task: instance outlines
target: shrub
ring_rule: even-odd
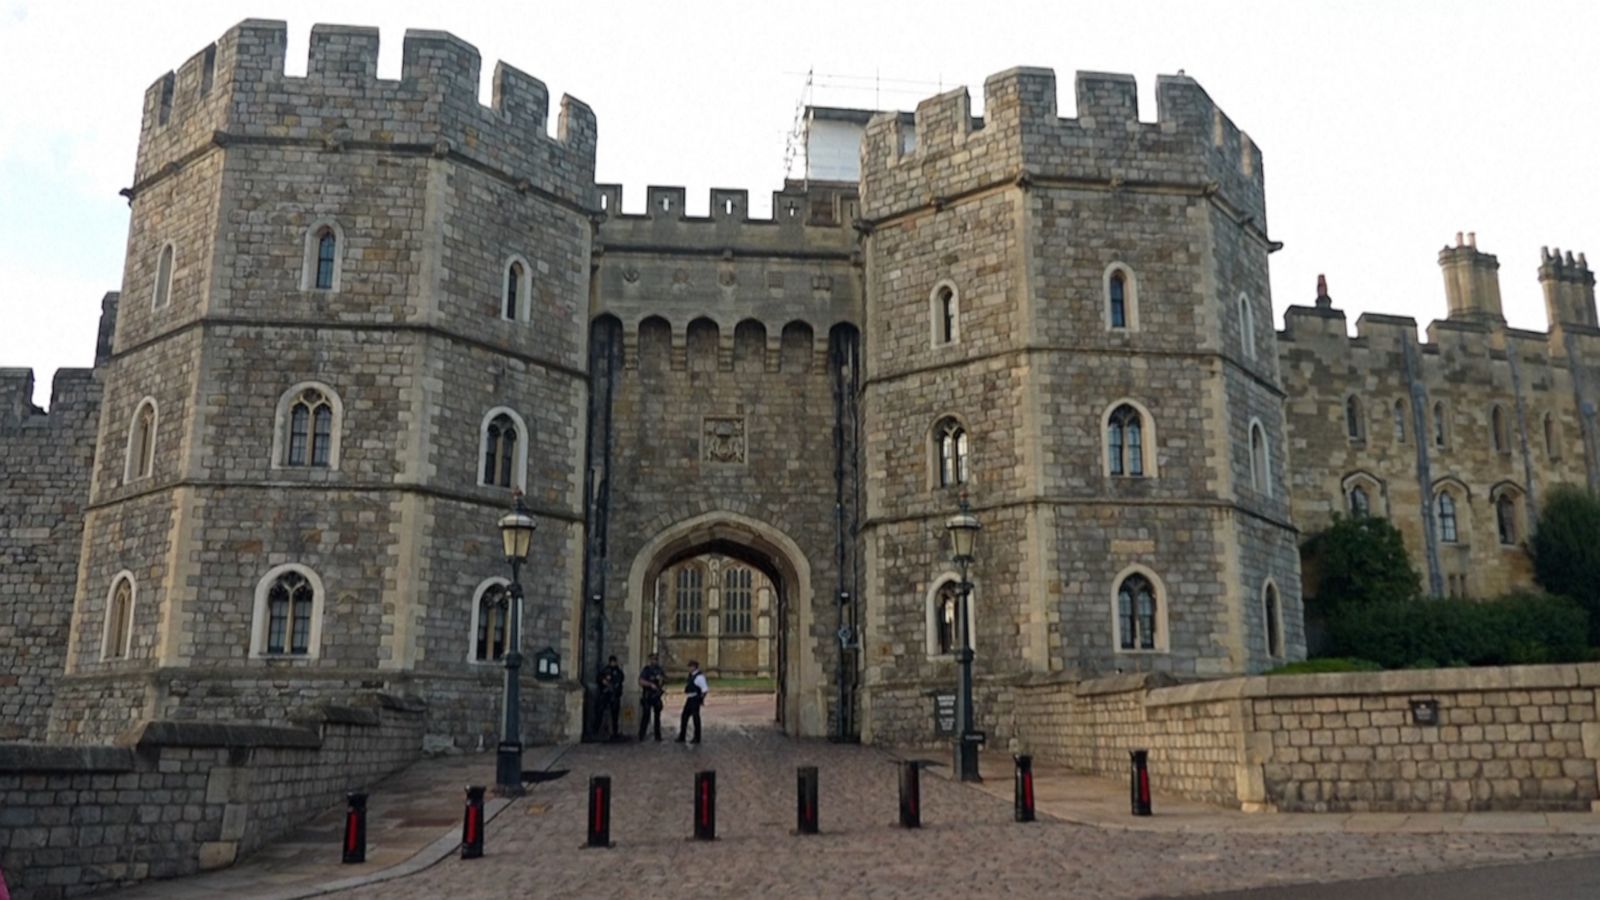
[[[1322,657],[1290,663],[1265,672],[1266,675],[1311,674],[1377,671],[1382,670],[1382,666],[1369,660],[1345,657]]]
[[[1336,514],[1331,525],[1305,542],[1302,551],[1308,562],[1319,574],[1315,601],[1331,619],[1343,608],[1407,600],[1417,597],[1421,591],[1420,579],[1412,567],[1399,531],[1388,519],[1375,516],[1346,517]]]
[[[1600,646],[1600,501],[1585,491],[1569,485],[1555,487],[1548,495],[1530,543],[1536,580],[1547,591],[1573,598],[1589,613],[1589,642]]]
[[[1339,655],[1359,655],[1389,668],[1510,665],[1584,661],[1588,656],[1588,613],[1569,598],[1543,594],[1514,594],[1484,602],[1457,598],[1402,601],[1343,609],[1329,624],[1331,643]]]

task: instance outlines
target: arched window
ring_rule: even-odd
[[[1267,496],[1272,496],[1269,460],[1269,452],[1264,429],[1259,421],[1252,421],[1250,428],[1250,470],[1253,489]]]
[[[1138,296],[1138,282],[1132,270],[1122,262],[1111,262],[1103,272],[1103,286],[1105,323],[1108,330],[1119,331],[1137,331],[1140,327]]]
[[[496,408],[486,415],[483,426],[481,446],[482,462],[480,484],[491,487],[520,488],[524,487],[528,453],[526,431],[521,420],[514,412],[504,408]]]
[[[152,309],[160,309],[166,307],[170,300],[171,289],[175,264],[175,248],[173,244],[169,243],[162,247],[158,259],[153,296]]]
[[[1277,588],[1269,582],[1264,589],[1264,625],[1266,632],[1267,651],[1270,658],[1277,659],[1283,657],[1283,643],[1280,606]]]
[[[1543,418],[1543,436],[1548,459],[1554,460],[1560,457],[1558,441],[1556,431],[1556,424],[1552,414],[1546,413]]]
[[[139,404],[130,423],[126,452],[124,482],[130,482],[149,477],[153,474],[154,447],[158,421],[157,406],[153,398],[146,397]]]
[[[301,391],[289,406],[289,435],[285,465],[295,467],[305,466],[327,468],[330,464],[334,415],[332,401],[317,388],[309,387]]]
[[[932,319],[932,341],[935,346],[953,343],[959,339],[959,296],[954,286],[948,282],[941,282],[935,289],[931,298],[930,311]]]
[[[342,278],[342,264],[344,237],[339,225],[331,219],[322,219],[313,223],[306,232],[304,261],[301,288],[305,290],[336,291],[340,289]]]
[[[1363,441],[1365,437],[1364,425],[1365,426],[1361,401],[1357,395],[1349,395],[1345,402],[1345,418],[1348,438],[1353,442]]]
[[[287,565],[271,570],[258,586],[256,619],[253,631],[253,656],[309,657],[317,654],[321,628],[322,590],[320,582],[310,570],[294,565]]]
[[[1393,430],[1394,440],[1398,443],[1405,443],[1407,429],[1406,424],[1406,405],[1404,400],[1396,400],[1393,409]]]
[[[473,661],[490,662],[502,660],[507,650],[509,635],[509,618],[511,611],[510,593],[506,585],[498,582],[492,582],[483,587],[476,602],[473,648]]]
[[[1245,359],[1254,359],[1256,354],[1255,327],[1253,309],[1247,296],[1241,293],[1238,301],[1240,316],[1241,342]]]
[[[1509,453],[1510,449],[1504,413],[1500,405],[1494,405],[1491,410],[1491,434],[1493,449],[1499,453]]]
[[[704,620],[703,574],[698,565],[686,565],[678,570],[676,577],[675,612],[675,633],[681,635],[701,635],[704,629]]]
[[[1500,493],[1495,502],[1496,519],[1499,542],[1503,545],[1516,545],[1519,539],[1519,531],[1517,523],[1516,503],[1512,493],[1508,490]]]
[[[531,279],[531,268],[525,259],[513,256],[507,263],[504,270],[501,310],[502,318],[509,321],[529,321],[531,317],[532,288]]]
[[[1357,485],[1349,491],[1349,505],[1351,514],[1356,517],[1364,517],[1370,514],[1370,499],[1366,490],[1363,486]]]
[[[960,596],[960,577],[953,573],[946,573],[936,578],[929,587],[926,596],[926,624],[927,630],[926,651],[929,657],[952,657],[961,649]],[[968,597],[967,621],[969,642],[976,640],[973,630],[976,589],[974,585]]]
[[[967,484],[969,473],[968,453],[969,449],[967,434],[958,421],[953,418],[947,418],[940,421],[934,432],[936,466],[939,487]]]
[[[1437,511],[1441,541],[1447,543],[1456,543],[1458,539],[1457,516],[1456,502],[1449,492],[1441,491],[1438,496],[1437,505]]]
[[[753,572],[749,568],[737,566],[725,569],[723,574],[724,590],[721,600],[722,620],[722,633],[729,635],[748,635],[753,633]]]
[[[1106,434],[1109,472],[1112,476],[1129,477],[1143,477],[1145,473],[1143,423],[1139,411],[1129,404],[1122,404],[1112,411],[1107,421]]]
[[[1434,404],[1433,413],[1434,445],[1439,448],[1447,447],[1448,433],[1448,424],[1445,404],[1441,401]]]
[[[106,660],[125,659],[129,656],[135,595],[135,586],[131,574],[124,572],[115,577],[107,605],[101,659]]]
[[[1123,579],[1117,590],[1117,602],[1120,642],[1120,650],[1157,650],[1158,604],[1156,589],[1149,579],[1140,574],[1131,574]]]

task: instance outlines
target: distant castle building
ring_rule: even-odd
[[[1059,118],[1052,71],[1014,68],[988,79],[982,120],[961,89],[923,101],[913,115],[810,109],[813,174],[774,193],[772,219],[751,219],[745,191],[712,190],[708,216],[688,216],[682,188],[650,187],[642,215],[624,212],[620,187],[594,183],[595,115],[566,97],[552,137],[545,86],[500,63],[490,107],[478,103],[479,54],[447,33],[408,32],[400,80],[378,79],[376,29],[316,26],[306,77],[285,77],[285,25],[248,20],[155,83],[145,96],[123,287],[108,298],[95,369],[59,372],[49,415],[31,407],[32,372],[0,370],[0,737],[100,743],[147,719],[287,721],[311,706],[386,692],[422,698],[432,734],[467,746],[494,730],[507,622],[496,519],[520,488],[541,523],[525,579],[524,650],[560,653],[564,678],[527,682],[525,719],[531,740],[578,736],[596,668],[614,652],[633,678],[648,652],[777,681],[778,717],[789,732],[909,743],[933,738],[933,699],[955,681],[954,581],[942,527],[964,493],[984,526],[972,582],[980,725],[998,740],[1012,733],[1010,687],[1035,679],[1141,669],[1199,677],[1259,671],[1305,654],[1298,542],[1342,510],[1393,518],[1435,593],[1486,595],[1529,584],[1523,542],[1543,490],[1600,480],[1594,416],[1600,357],[1593,277],[1582,256],[1548,252],[1538,269],[1551,319],[1548,335],[1504,326],[1495,259],[1463,239],[1441,252],[1450,314],[1419,344],[1412,319],[1363,315],[1353,339],[1326,291],[1273,333],[1262,153],[1189,77],[1159,78],[1157,121],[1140,122],[1130,76],[1078,72],[1075,119]]]

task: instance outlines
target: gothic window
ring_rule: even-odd
[[[504,272],[501,314],[503,319],[511,321],[526,321],[530,320],[531,288],[531,269],[527,262],[519,257],[513,257],[506,265]]]
[[[1345,416],[1347,435],[1350,441],[1357,442],[1364,440],[1365,436],[1363,410],[1359,397],[1352,395],[1345,400]]]
[[[1407,429],[1406,424],[1406,406],[1404,400],[1397,400],[1394,405],[1393,412],[1393,429],[1394,440],[1398,443],[1405,443]]]
[[[1255,327],[1253,310],[1247,296],[1241,294],[1238,302],[1240,314],[1241,341],[1244,355],[1246,359],[1254,359],[1256,354]]]
[[[507,409],[497,408],[486,415],[482,431],[481,454],[482,463],[480,484],[491,487],[520,488],[524,486],[528,450],[525,429],[519,416]]]
[[[293,467],[311,467],[326,468],[330,466],[334,416],[333,405],[328,396],[316,387],[306,387],[289,406],[289,433],[284,464]]]
[[[679,635],[699,635],[704,632],[704,620],[703,573],[697,565],[687,565],[677,571],[676,580],[675,609],[675,633]]]
[[[1144,432],[1142,419],[1139,411],[1129,404],[1121,404],[1112,411],[1107,421],[1106,434],[1109,472],[1112,476],[1125,477],[1143,477],[1145,473],[1144,456]]]
[[[1514,545],[1518,542],[1519,534],[1516,518],[1516,503],[1511,491],[1502,491],[1495,502],[1496,521],[1499,541],[1502,545]]]
[[[1108,266],[1103,275],[1104,302],[1106,327],[1111,330],[1130,331],[1138,329],[1137,283],[1130,269],[1120,262],[1114,262]]]
[[[493,583],[483,589],[477,602],[473,657],[474,661],[489,662],[502,660],[507,650],[509,616],[511,612],[509,592],[504,584]]]
[[[745,567],[730,567],[724,571],[724,591],[721,603],[723,628],[722,633],[732,635],[748,635],[753,633],[753,571]]]
[[[323,219],[312,224],[306,233],[302,281],[301,286],[302,290],[337,291],[341,285],[344,236],[338,224],[331,220]]]
[[[1275,659],[1283,657],[1283,642],[1281,630],[1281,613],[1278,593],[1275,585],[1268,583],[1264,591],[1264,622],[1268,656]]]
[[[1502,409],[1498,404],[1491,408],[1491,434],[1493,449],[1499,453],[1509,453],[1510,449],[1505,417]]]
[[[963,427],[953,418],[944,418],[935,429],[935,451],[938,486],[945,487],[967,483],[969,474],[969,448],[967,435]]]
[[[1560,455],[1558,448],[1559,444],[1556,432],[1556,424],[1552,414],[1546,413],[1543,418],[1543,437],[1548,458],[1552,460],[1558,459]]]
[[[959,649],[960,638],[958,624],[959,600],[959,588],[955,582],[947,582],[938,589],[934,610],[935,638],[935,648],[938,655],[954,655]]]
[[[169,304],[175,263],[175,249],[173,244],[167,243],[160,251],[156,273],[152,305],[154,309],[160,309],[165,307]]]
[[[1445,543],[1454,543],[1458,542],[1457,513],[1456,501],[1448,491],[1441,491],[1438,496],[1437,505],[1437,513],[1439,521],[1440,540]]]
[[[131,576],[124,572],[115,579],[106,610],[105,632],[101,659],[110,660],[127,658],[129,653],[134,603],[134,584]]]
[[[1448,425],[1446,415],[1446,407],[1442,401],[1434,403],[1433,412],[1433,436],[1435,448],[1443,448],[1447,446],[1448,432]]]
[[[1358,485],[1351,489],[1349,495],[1349,504],[1351,516],[1364,517],[1370,514],[1370,499],[1365,488]]]
[[[138,405],[130,426],[127,446],[124,482],[130,482],[150,477],[153,471],[154,446],[158,419],[155,401],[147,397]]]
[[[933,328],[933,345],[938,346],[952,343],[959,339],[959,315],[960,311],[959,296],[952,284],[945,282],[936,287],[931,299],[931,312]]]
[[[1130,574],[1118,586],[1117,599],[1120,645],[1121,650],[1153,650],[1157,648],[1158,601],[1155,588],[1148,578],[1139,574]]]
[[[315,652],[315,633],[320,615],[319,588],[307,571],[297,567],[284,567],[264,581],[258,646],[260,655],[273,656],[309,656]]]
[[[1251,481],[1253,489],[1267,496],[1272,494],[1271,486],[1268,447],[1264,430],[1259,421],[1252,421],[1250,428],[1250,467]]]

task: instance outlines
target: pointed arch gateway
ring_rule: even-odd
[[[743,514],[718,510],[697,515],[664,528],[637,552],[630,567],[626,595],[628,671],[635,673],[652,648],[646,645],[653,587],[658,577],[675,564],[709,552],[725,555],[761,571],[771,581],[776,599],[775,633],[777,684],[777,720],[789,735],[819,737],[827,734],[827,686],[822,679],[822,666],[813,644],[799,638],[812,632],[814,596],[810,563],[798,544],[780,529]],[[625,702],[637,704],[637,687],[630,684]]]

